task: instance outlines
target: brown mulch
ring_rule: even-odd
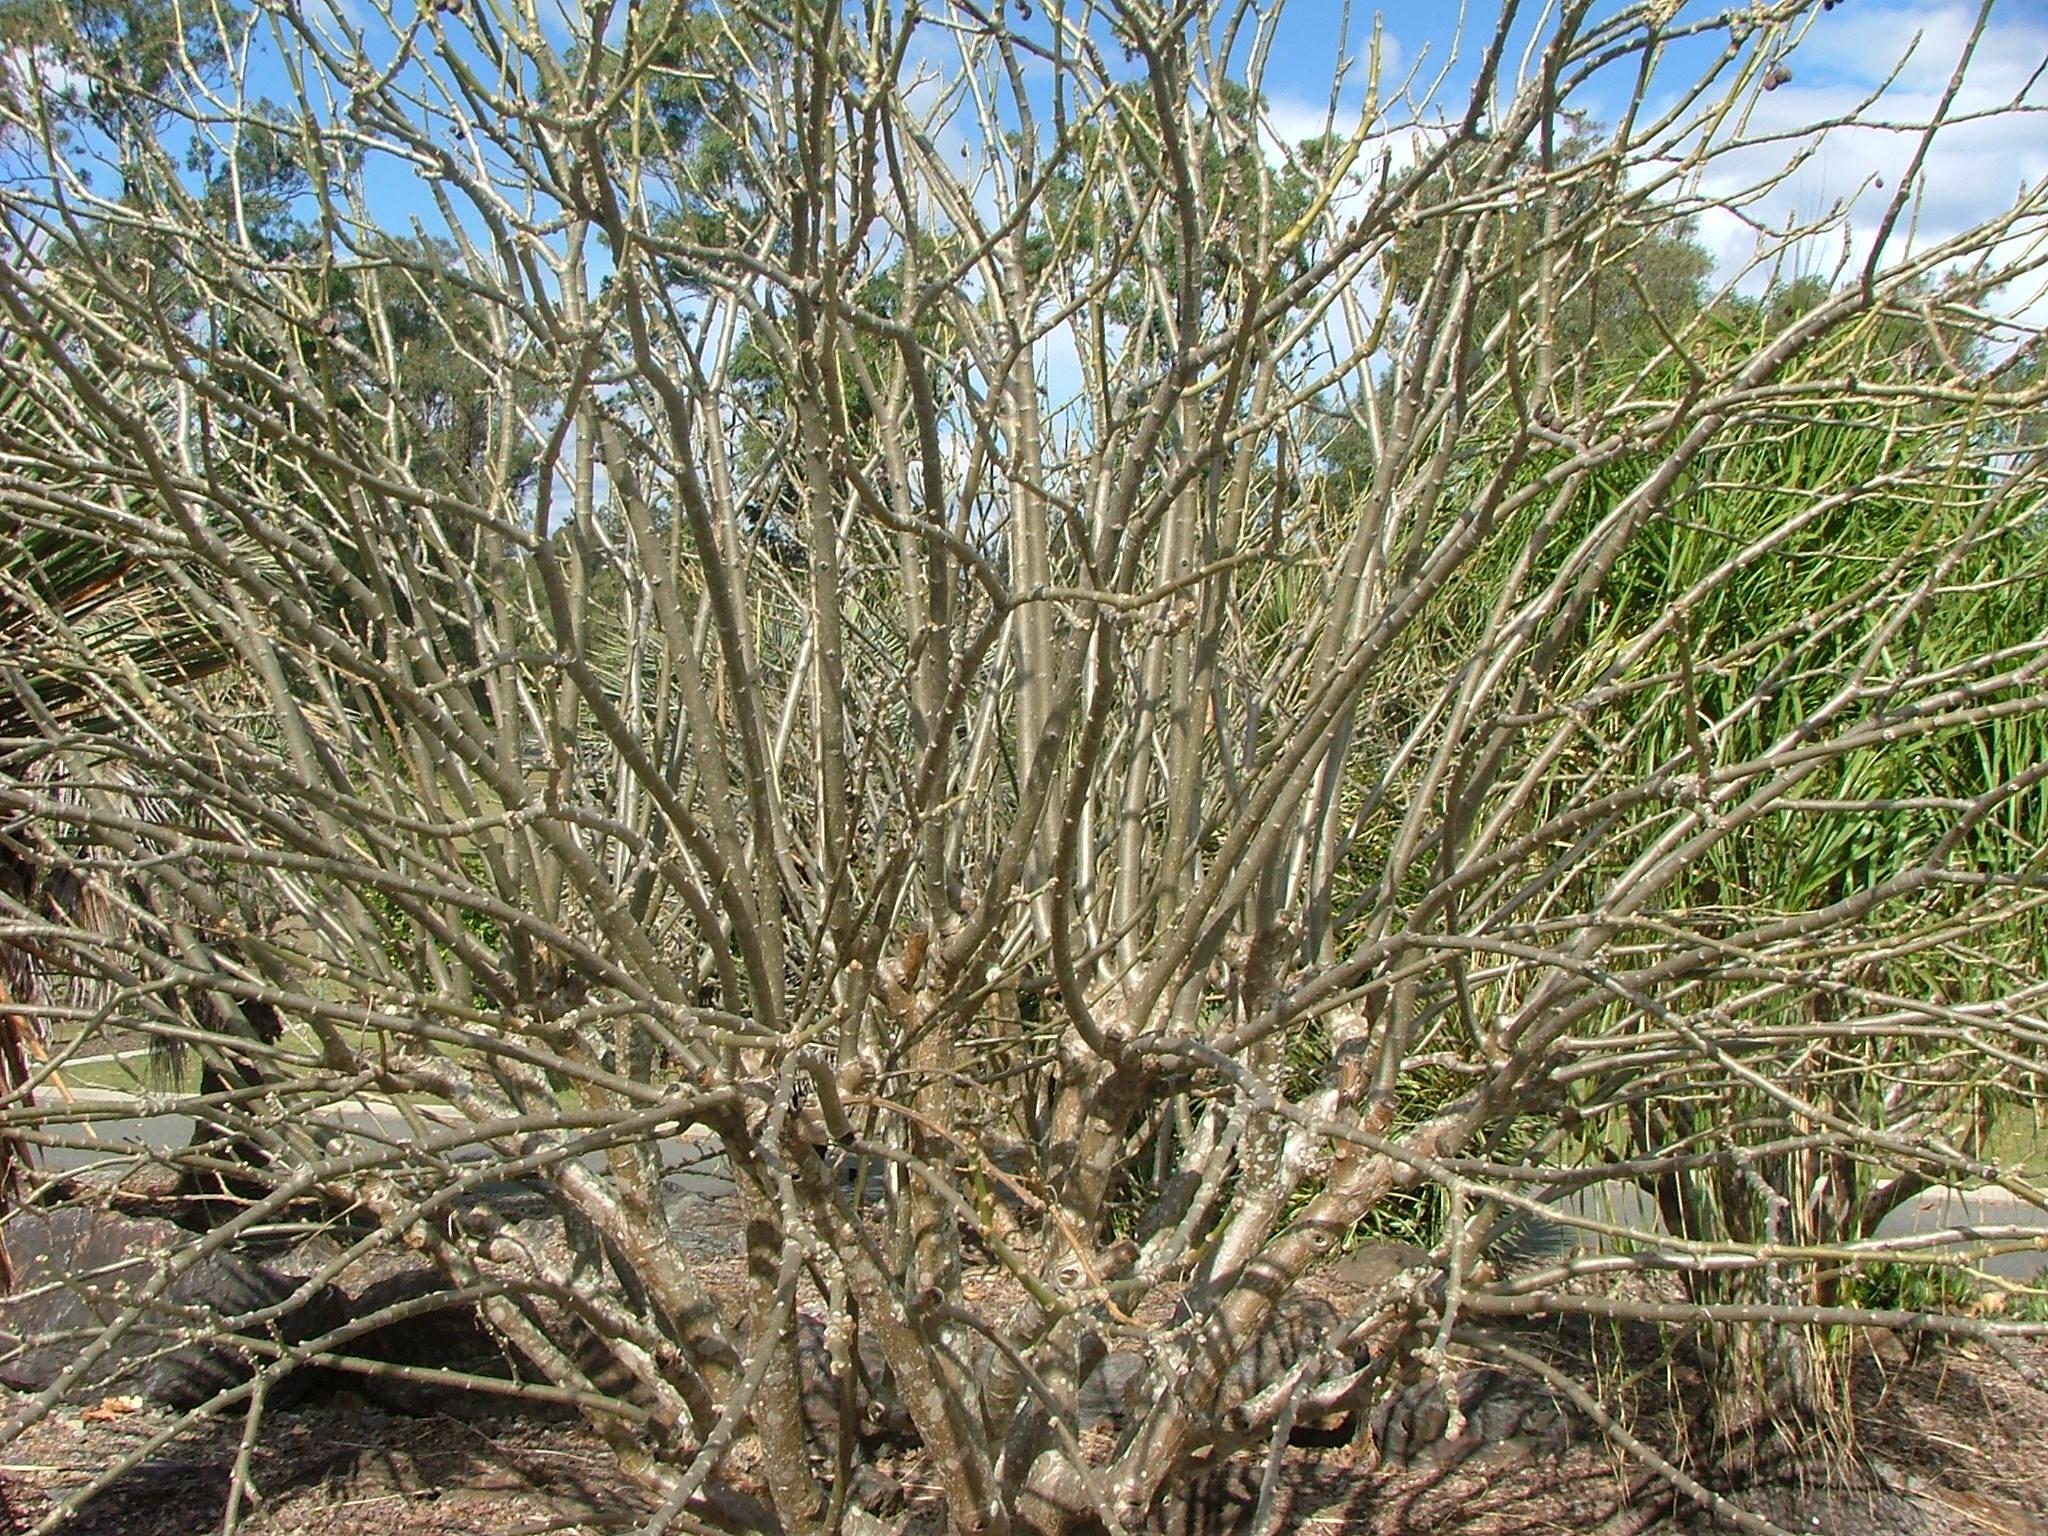
[[[2000,1354],[1976,1344],[1908,1346],[1885,1334],[1859,1345],[1839,1393],[1853,1405],[1854,1435],[1763,1427],[1729,1445],[1700,1430],[1701,1375],[1652,1331],[1563,1326],[1518,1330],[1516,1342],[1584,1381],[1627,1382],[1631,1429],[1701,1482],[1792,1532],[1890,1536],[2048,1536],[2048,1343],[2028,1339]],[[516,1533],[622,1531],[643,1521],[650,1506],[596,1434],[571,1414],[487,1393],[437,1389],[407,1398],[341,1386],[269,1410],[249,1454],[255,1502],[245,1504],[238,1529],[252,1536],[512,1536]],[[1541,1533],[1664,1536],[1723,1528],[1657,1477],[1584,1428],[1567,1443],[1427,1447],[1407,1463],[1385,1463],[1362,1433],[1285,1451],[1269,1531],[1347,1536],[1537,1536]],[[185,1427],[83,1503],[67,1529],[88,1536],[184,1536],[220,1529],[245,1426],[241,1418]],[[0,1489],[15,1529],[26,1532],[180,1417],[126,1397],[49,1413],[0,1450]],[[1219,1536],[1251,1530],[1267,1455],[1256,1450],[1199,1477],[1154,1520],[1154,1536]],[[744,1286],[738,1227],[716,1203],[693,1211],[687,1226],[701,1281],[729,1296]],[[914,1458],[880,1467],[910,1498],[908,1536],[943,1530],[942,1512],[920,1498],[930,1486]],[[13,1419],[27,1400],[0,1389],[0,1423]]]
[[[618,1473],[604,1444],[573,1418],[529,1411],[510,1412],[492,1398],[449,1399],[449,1411],[405,1415],[345,1390],[270,1413],[250,1464],[260,1498],[240,1527],[253,1536],[503,1536],[534,1531],[609,1532],[644,1518],[646,1502]],[[1973,1347],[1861,1352],[1852,1380],[1859,1414],[1855,1444],[1826,1446],[1765,1430],[1753,1446],[1689,1457],[1689,1472],[1791,1531],[1943,1536],[2048,1536],[2048,1393],[1999,1356]],[[1580,1440],[1552,1458],[1491,1446],[1462,1459],[1424,1456],[1410,1466],[1381,1465],[1367,1442],[1288,1451],[1274,1529],[1346,1536],[1520,1536],[1568,1532],[1623,1536],[1714,1529],[1711,1520],[1599,1442]],[[219,1528],[243,1426],[237,1422],[186,1431],[87,1503],[69,1529],[92,1536],[182,1536]],[[167,1411],[114,1400],[93,1410],[56,1413],[9,1446],[0,1479],[19,1530],[35,1525],[56,1503],[172,1421]],[[1264,1458],[1253,1455],[1201,1479],[1157,1521],[1163,1536],[1216,1536],[1249,1528]],[[2031,1342],[2018,1348],[2032,1375],[2048,1368],[2048,1348]],[[1638,1418],[1638,1431],[1657,1440],[1657,1426]],[[914,1469],[897,1469],[914,1494]]]
[[[646,1508],[599,1439],[569,1419],[521,1413],[403,1415],[344,1391],[272,1414],[251,1462],[251,1479],[261,1498],[240,1526],[252,1536],[511,1536],[518,1532],[615,1530]],[[186,1432],[85,1504],[67,1530],[86,1536],[184,1536],[220,1528],[243,1426],[235,1421]],[[65,1496],[166,1426],[175,1414],[113,1400],[104,1416],[72,1412],[50,1416],[10,1445],[0,1476],[17,1529],[28,1530]]]

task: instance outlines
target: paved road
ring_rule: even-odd
[[[78,1124],[49,1127],[68,1145],[38,1148],[38,1161],[51,1171],[75,1171],[111,1157],[170,1151],[186,1146],[193,1136],[193,1117],[172,1112],[141,1115],[121,1113],[138,1102],[133,1096],[110,1090],[73,1088],[69,1105],[92,1115]],[[674,1195],[713,1199],[732,1193],[733,1186],[723,1162],[707,1139],[668,1137],[661,1142],[666,1184]],[[370,1140],[401,1144],[411,1138],[411,1130],[389,1104],[370,1099],[318,1117],[318,1124],[337,1133],[352,1133]],[[482,1161],[486,1154],[479,1149],[454,1155],[452,1162]],[[52,1095],[38,1104],[55,1113],[62,1113],[67,1105]],[[583,1160],[592,1167],[602,1167],[603,1154],[591,1153]]]
[[[2007,1278],[2037,1281],[2048,1267],[2048,1210],[2025,1202],[2003,1190],[1991,1189],[1967,1193],[1950,1190],[1931,1191],[1892,1213],[1880,1227],[1880,1236],[1902,1236],[1954,1228],[1969,1230],[2023,1228],[2039,1233],[2041,1247],[2031,1252],[2006,1253],[1984,1261],[1978,1266],[1988,1273]]]
[[[2009,1241],[2014,1228],[2039,1234],[2035,1250],[2002,1254],[1981,1262],[1983,1271],[2009,1279],[2031,1279],[2048,1270],[2048,1209],[2026,1203],[2000,1189],[1972,1192],[1936,1190],[1904,1205],[1881,1224],[1880,1237],[1903,1237],[1956,1229],[1962,1243],[1996,1235]],[[107,1090],[74,1089],[76,1103],[105,1115],[68,1133],[75,1138],[89,1139],[105,1152],[82,1146],[45,1149],[41,1161],[50,1169],[74,1169],[105,1155],[180,1148],[191,1139],[192,1119],[171,1113],[142,1116],[121,1114],[133,1097]],[[732,1189],[722,1161],[704,1140],[666,1138],[661,1149],[675,1195],[717,1200]],[[1634,1186],[1602,1185],[1578,1194],[1566,1207],[1592,1219],[1637,1230],[1658,1231],[1661,1225],[1648,1199]],[[338,1127],[397,1142],[409,1134],[389,1107],[371,1101],[333,1117]],[[1565,1232],[1541,1235],[1532,1246],[1560,1251],[1575,1245],[1598,1247],[1598,1237]],[[595,1153],[587,1160],[595,1166],[602,1161]]]
[[[1894,1210],[1879,1226],[1878,1237],[1902,1238],[1956,1230],[1958,1243],[1928,1250],[1935,1254],[1992,1237],[2013,1242],[2015,1228],[2038,1234],[2039,1247],[2031,1251],[2003,1253],[1979,1262],[1981,1271],[2009,1279],[2032,1279],[2048,1268],[2048,1208],[2028,1204],[2002,1189],[1969,1192],[1938,1188]],[[1637,1230],[1662,1231],[1662,1222],[1648,1196],[1632,1185],[1598,1185],[1561,1204],[1571,1211],[1593,1220]],[[1598,1236],[1579,1235],[1582,1247],[1600,1247]]]

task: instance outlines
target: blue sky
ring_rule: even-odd
[[[1747,130],[1754,135],[1788,135],[1812,122],[1848,113],[1906,59],[1877,112],[1907,127],[1924,121],[1941,95],[1976,15],[1975,0],[1840,0],[1831,10],[1811,12],[1801,36],[1775,41],[1791,78],[1748,106]],[[1481,51],[1500,14],[1499,6],[1473,0],[1459,39],[1457,5],[1410,0],[1346,13],[1342,0],[1291,0],[1280,10],[1265,88],[1274,134],[1291,142],[1322,131],[1340,52],[1352,60],[1339,110],[1338,128],[1349,129],[1367,85],[1366,50],[1376,15],[1382,24],[1382,92],[1411,77],[1427,83],[1446,70],[1442,91],[1427,115],[1461,110]],[[1958,124],[1942,134],[1916,185],[1912,238],[1936,240],[2010,204],[2021,187],[2048,181],[2048,0],[1999,0],[1957,106],[1960,114],[1987,113],[2017,100],[2032,110]],[[1782,228],[1787,220],[1820,218],[1840,200],[1848,214],[1848,236],[1801,256],[1817,271],[1853,259],[1898,187],[1917,145],[1915,133],[1858,126],[1811,141],[1795,173],[1754,198],[1748,222],[1722,211],[1702,215],[1698,233],[1728,274],[1738,272],[1756,251],[1756,223]],[[1706,203],[1733,198],[1783,166],[1800,142],[1785,138],[1720,158],[1701,172],[1693,189]],[[1622,109],[1633,74],[1632,62],[1592,81],[1574,100],[1593,120],[1611,122]],[[377,189],[380,215],[439,223],[422,189],[401,171]],[[1655,105],[1694,72],[1714,44],[1674,48],[1649,92]],[[376,0],[298,0],[305,8],[370,22],[370,33],[388,46],[390,28],[376,19]],[[282,95],[287,89],[274,61],[255,69],[254,91]],[[1550,24],[1549,6],[1521,7],[1520,36]],[[1723,7],[1666,1],[1680,25]],[[1512,90],[1523,63],[1518,49],[1508,51],[1502,89]],[[389,0],[401,26],[413,17],[408,0]],[[2048,316],[2048,305],[2022,295],[2019,308]],[[1618,10],[1617,0],[1602,0],[1598,15]],[[566,10],[580,10],[580,0],[556,0]]]
[[[1909,126],[1926,121],[1946,86],[1977,15],[1975,0],[1842,0],[1830,10],[1816,12],[1783,54],[1791,79],[1756,99],[1748,124],[1751,134],[1783,134],[1849,111],[1907,61],[1873,114]],[[2048,0],[2004,0],[1995,6],[1955,107],[1959,113],[1983,113],[2018,100],[2034,111],[1945,129],[1921,171],[1915,235],[1925,242],[1959,230],[2010,204],[2021,187],[2048,180]],[[1829,132],[1789,179],[1756,200],[1751,217],[1781,228],[1789,217],[1815,218],[1842,201],[1850,217],[1852,246],[1866,239],[1910,164],[1919,138],[1914,132],[1859,128]],[[1285,10],[1267,89],[1277,127],[1288,138],[1316,131],[1325,110],[1344,16],[1340,0],[1295,0]],[[1457,7],[1405,1],[1381,7],[1384,69],[1396,79],[1417,66],[1430,75],[1452,59]],[[1699,191],[1711,198],[1740,192],[1785,163],[1794,145],[1790,140],[1726,157],[1703,174]],[[1711,213],[1701,220],[1700,235],[1727,272],[1739,269],[1755,253],[1756,231],[1736,218]],[[1499,6],[1475,5],[1466,13],[1467,41],[1450,68],[1450,84],[1468,90],[1483,40],[1500,16]],[[1597,120],[1612,122],[1624,106],[1631,71],[1616,70],[1592,83],[1578,102]],[[1697,44],[1673,51],[1652,88],[1651,99],[1667,98],[1711,51]],[[1361,56],[1374,12],[1351,14],[1351,54]],[[1805,259],[1831,266],[1840,250],[1814,251]],[[1722,7],[1679,8],[1679,22]],[[1550,12],[1530,5],[1522,13],[1542,25]],[[1346,95],[1355,102],[1364,85],[1358,77]]]

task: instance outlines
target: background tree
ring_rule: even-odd
[[[1882,243],[1864,274],[1788,305],[1661,308],[1629,261],[1686,251],[1686,210],[1643,195],[1755,150],[1736,112],[1811,6],[1687,18],[1566,6],[1510,80],[1504,29],[1442,115],[1375,80],[1358,117],[1297,155],[1268,154],[1260,101],[1271,22],[1250,9],[959,17],[918,8],[600,9],[566,48],[490,3],[354,24],[282,6],[240,19],[297,85],[280,118],[233,63],[210,85],[181,63],[146,103],[169,127],[111,139],[120,189],[88,183],[47,113],[8,106],[40,169],[7,185],[0,290],[27,429],[0,447],[0,492],[85,550],[130,552],[235,659],[206,684],[120,665],[92,640],[66,678],[93,707],[59,721],[18,668],[0,806],[54,872],[109,872],[178,917],[117,946],[0,894],[0,936],[37,938],[134,1028],[175,1032],[161,997],[192,986],[279,1023],[207,1113],[262,1155],[263,1192],[208,1239],[225,1243],[298,1201],[373,1218],[351,1241],[425,1251],[549,1388],[581,1406],[671,1520],[792,1532],[846,1527],[861,1415],[803,1412],[820,1370],[851,1409],[866,1344],[956,1531],[1131,1528],[1194,1466],[1379,1391],[1452,1345],[1501,1358],[1500,1317],[1617,1309],[1584,1275],[1702,1266],[1782,1279],[1761,1311],[1697,1289],[1626,1302],[1643,1319],[1904,1324],[1827,1289],[1844,1267],[1925,1253],[1827,1227],[1757,1224],[1725,1193],[1756,1171],[1772,1212],[1809,1169],[2031,1188],[1939,1113],[1849,1086],[1873,1062],[1939,1060],[1946,1083],[2029,1093],[2041,1033],[2036,982],[2017,964],[1975,968],[1969,997],[1928,998],[1914,970],[1955,974],[1966,933],[2024,935],[2041,898],[2043,632],[2014,599],[2037,575],[2041,465],[2008,449],[2039,387],[2005,368],[1998,294],[2042,260],[2043,192],[1948,240]],[[1245,1387],[1303,1275],[1425,1187],[1443,1198],[1432,1256],[1371,1307]],[[1589,1218],[1553,1198],[1619,1176],[1721,1217],[1632,1232],[1635,1248],[1492,1284],[1482,1258],[1504,1212]],[[682,1133],[716,1144],[748,1216],[745,1295],[708,1292],[668,1230],[660,1145]],[[302,237],[277,244],[207,203],[244,132],[288,139]],[[479,1184],[511,1177],[542,1186],[601,1262],[574,1273],[471,1208]],[[1080,1390],[1104,1352],[1143,1343],[1112,1441],[1080,1441]],[[1673,115],[1644,109],[1672,28],[1721,42]],[[1597,149],[1567,150],[1580,97],[1618,76],[1634,103]],[[179,320],[100,235],[175,251]],[[1361,435],[1345,475],[1319,472],[1317,422],[1341,412]],[[394,184],[436,240],[392,238]],[[1845,567],[1763,591],[1795,553]],[[369,1134],[349,1112],[369,1093],[404,1134]],[[1917,324],[1927,344],[1908,368],[1880,337]],[[1612,323],[1628,342],[1583,358],[1568,343]],[[796,558],[766,559],[764,504]],[[802,1313],[827,1313],[820,1367]],[[24,770],[60,761],[75,794]]]

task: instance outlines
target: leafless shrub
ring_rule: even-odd
[[[1819,9],[1561,11],[1517,70],[1507,34],[1466,39],[1470,87],[1367,70],[1320,142],[1285,148],[1257,102],[1272,20],[1250,9],[593,9],[573,33],[499,3],[379,11],[361,37],[339,11],[281,2],[209,26],[157,80],[92,76],[90,125],[12,89],[0,302],[7,418],[0,495],[18,538],[98,556],[142,605],[135,625],[84,624],[27,562],[7,566],[0,835],[10,867],[89,882],[127,921],[84,926],[0,887],[0,936],[52,978],[28,1007],[60,1046],[125,1028],[202,1052],[200,1163],[242,1201],[204,1248],[318,1197],[429,1253],[559,1397],[582,1404],[669,1516],[731,1523],[732,1448],[751,1441],[760,1519],[793,1531],[862,1524],[846,1475],[859,1416],[806,1413],[821,1368],[851,1406],[865,1349],[962,1531],[1134,1528],[1210,1444],[1253,1445],[1477,1321],[1564,1308],[1789,1328],[1880,1318],[1844,1288],[1854,1266],[1931,1251],[1873,1230],[1905,1191],[1954,1182],[2029,1188],[1986,1138],[2040,1070],[2044,655],[2039,455],[2020,448],[2043,403],[1999,316],[2042,267],[2043,189],[1976,228],[1910,240],[1911,184],[1834,281],[1666,306],[1643,271],[1698,212],[1702,179],[1776,142],[1744,115]],[[1438,1193],[1434,1257],[1377,1303],[1378,1366],[1228,1384],[1300,1277],[1420,1189]],[[747,1214],[745,1298],[707,1293],[668,1225],[660,1149],[715,1143]],[[1560,1195],[1618,1180],[1649,1192],[1665,1224],[1620,1223],[1633,1246],[1488,1278],[1501,1220],[1602,1221]],[[1178,1320],[1149,1329],[1114,1445],[1081,1446],[1075,1399],[1150,1292],[1186,1286]],[[509,1177],[544,1186],[601,1264],[575,1273],[508,1233],[478,1192]],[[63,1100],[44,1077],[6,1124],[58,1144],[119,1110]],[[141,649],[175,614],[224,664],[163,666]],[[1578,103],[1615,78],[1640,82],[1611,131],[1582,131]],[[245,43],[289,60],[294,99],[259,105]],[[1677,1269],[1690,1289],[1620,1301],[1592,1280]],[[211,1404],[259,1410],[285,1360]],[[1662,55],[1701,61],[1684,91],[1649,88]],[[1993,1226],[1956,1263],[2035,1242]]]

